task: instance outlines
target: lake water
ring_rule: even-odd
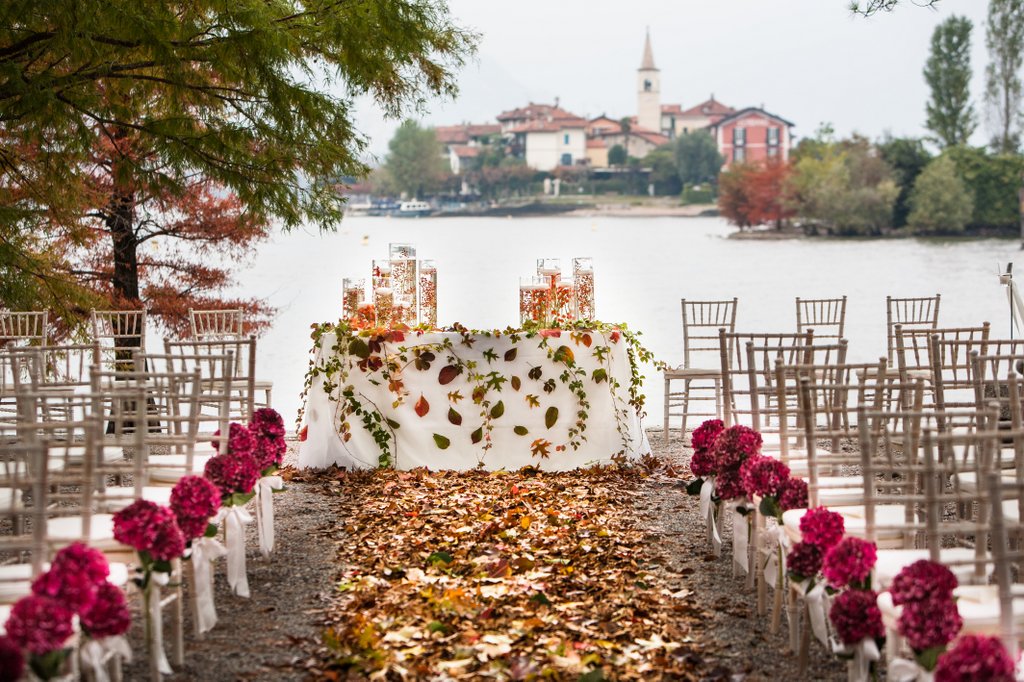
[[[592,256],[595,264],[597,318],[644,332],[642,339],[658,358],[675,365],[682,362],[680,299],[739,299],[737,330],[795,331],[795,297],[820,298],[848,295],[846,334],[852,359],[868,361],[885,354],[885,296],[923,296],[941,293],[940,326],[965,326],[991,321],[995,338],[1009,336],[1009,310],[1004,289],[997,282],[998,267],[1020,256],[1017,240],[952,241],[927,239],[883,240],[727,240],[733,229],[720,218],[456,218],[400,219],[356,217],[346,219],[336,234],[321,235],[311,230],[277,236],[239,276],[241,293],[265,298],[280,311],[272,328],[259,342],[258,375],[274,382],[274,404],[292,427],[309,358],[311,323],[339,319],[342,277],[368,277],[371,259],[387,257],[389,242],[413,243],[422,259],[435,259],[438,267],[438,317],[441,325],[459,322],[473,329],[499,328],[518,323],[518,277],[533,274],[537,257],[558,257],[567,271],[574,256]],[[648,426],[661,424],[662,381],[659,373],[647,366]]]

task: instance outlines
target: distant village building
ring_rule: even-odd
[[[792,142],[793,123],[760,107],[749,107],[738,110],[719,101],[712,94],[709,99],[685,109],[681,104],[661,104],[660,71],[655,64],[649,30],[645,37],[641,63],[637,71],[637,100],[635,116],[617,119],[603,114],[589,120],[561,108],[557,99],[553,105],[533,103],[503,112],[497,116],[497,124],[468,124],[436,127],[436,133],[453,173],[459,174],[475,166],[475,160],[488,145],[500,143],[506,154],[523,159],[528,166],[540,171],[551,171],[559,167],[576,166],[607,168],[609,151],[617,145],[623,147],[629,157],[642,159],[652,151],[683,135],[703,130],[712,135],[727,165],[741,161],[756,162],[776,158],[787,160]]]

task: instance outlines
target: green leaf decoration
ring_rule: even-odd
[[[512,376],[510,380],[510,384],[514,391],[519,391],[521,387],[521,379],[517,376]]]
[[[703,479],[697,478],[687,484],[686,489],[687,494],[694,496],[699,495],[704,483]]]
[[[557,407],[552,406],[547,409],[545,416],[545,422],[546,428],[550,429],[557,421],[559,415],[559,411]]]
[[[471,443],[475,444],[479,443],[483,437],[483,431],[482,426],[471,433]]]
[[[397,429],[400,427],[400,423],[393,419],[389,418],[386,417],[385,420],[388,425],[389,426],[393,429]]]
[[[436,551],[427,557],[428,563],[435,564],[441,563],[448,564],[452,563],[454,559],[449,553],[442,551]]]
[[[514,427],[514,433],[520,436],[524,436],[528,434],[528,429],[524,426],[518,425]]]
[[[607,381],[608,379],[607,371],[602,368],[598,368],[593,371],[592,376],[592,380],[596,383],[600,383],[603,381]]]
[[[494,420],[500,417],[504,414],[504,408],[503,401],[499,401],[491,408],[490,415]]]
[[[449,408],[448,414],[448,418],[449,422],[456,426],[460,426],[463,420],[461,414],[453,409],[454,408]]]
[[[530,369],[528,373],[528,378],[535,380],[539,380],[543,373],[543,369],[539,366]]]
[[[460,373],[460,368],[454,365],[447,365],[440,370],[439,377],[439,383],[442,385],[446,385],[452,382]]]
[[[370,349],[367,343],[358,337],[354,337],[349,344],[348,350],[349,354],[354,355],[364,360],[368,358],[370,354]]]
[[[780,507],[773,496],[765,496],[760,500],[759,509],[760,513],[766,517],[781,517],[782,511]]]
[[[570,366],[574,364],[574,353],[568,346],[562,345],[557,348],[553,356],[553,360],[556,362],[562,362]]]
[[[509,350],[504,354],[504,360],[511,362],[516,358],[517,354],[517,348],[513,348]]]
[[[447,449],[450,445],[450,439],[442,435],[434,433],[433,435],[433,439],[437,447],[442,450]]]

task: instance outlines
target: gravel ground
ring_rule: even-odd
[[[221,563],[216,580],[216,602],[221,622],[202,639],[194,638],[190,614],[186,609],[186,652],[185,665],[170,680],[315,680],[318,660],[323,651],[318,642],[324,613],[330,603],[337,572],[336,553],[341,530],[329,481],[304,481],[302,475],[289,482],[287,492],[275,497],[277,550],[268,561],[259,555],[254,523],[249,529],[248,562],[251,599],[231,595]],[[695,607],[703,612],[708,628],[701,634],[705,662],[713,680],[798,680],[795,657],[789,654],[784,623],[781,634],[770,635],[766,619],[757,616],[753,596],[743,590],[743,578],[732,578],[728,527],[720,559],[709,552],[696,498],[684,493],[691,451],[676,437],[665,447],[660,431],[649,434],[656,454],[674,463],[677,475],[661,473],[649,477],[637,492],[634,504],[638,522],[649,528],[651,567],[661,571],[674,590],[688,590]],[[805,680],[844,679],[846,667],[815,644]],[[148,676],[141,621],[137,616],[130,638],[134,649],[144,653],[125,669],[126,680],[143,680]],[[292,443],[285,463],[294,461],[295,451]]]

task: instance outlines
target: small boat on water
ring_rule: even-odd
[[[422,217],[432,215],[433,209],[429,203],[422,201],[415,200],[402,202],[399,207],[397,214],[398,217]]]

